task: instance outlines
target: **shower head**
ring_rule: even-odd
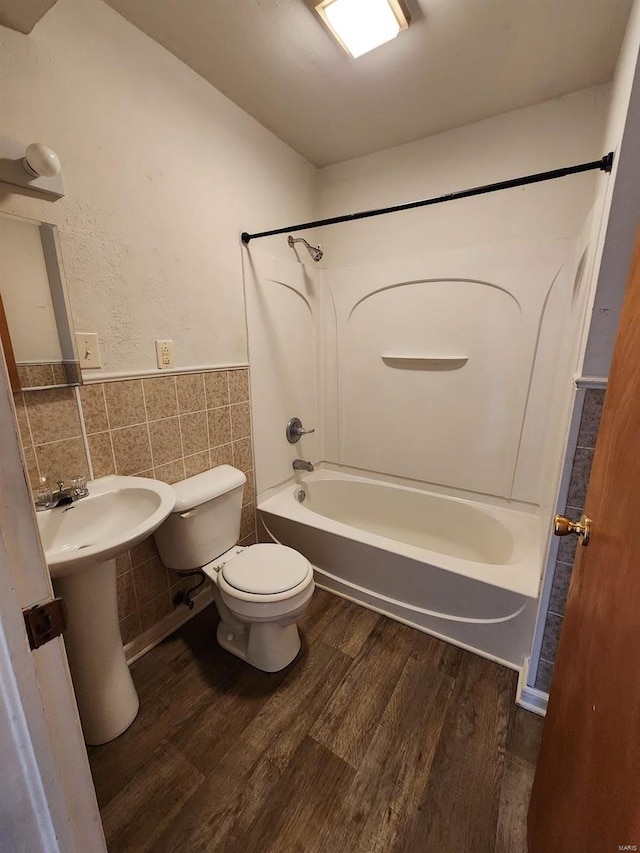
[[[319,244],[316,248],[310,244],[303,238],[293,238],[290,234],[287,239],[288,245],[293,248],[294,244],[299,242],[304,244],[312,258],[314,262],[319,262],[323,256],[323,250]]]

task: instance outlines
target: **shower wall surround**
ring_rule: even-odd
[[[256,437],[259,492],[290,477],[291,461],[297,455],[475,494],[539,505],[548,440],[548,411],[541,401],[554,399],[557,373],[570,374],[563,332],[584,301],[579,278],[579,243],[575,240],[506,244],[319,270],[262,255],[254,248],[246,279],[255,415],[261,424]],[[307,425],[318,427],[318,432],[292,447],[281,440],[284,423],[295,414]]]
[[[572,239],[551,242],[504,244],[322,270],[326,298],[322,324],[324,339],[335,339],[335,362],[323,370],[325,411],[324,432],[327,443],[324,459],[337,463],[475,493],[536,504],[540,502],[541,460],[546,452],[545,414],[529,403],[551,388],[558,365],[563,325],[572,312],[572,294],[576,272],[576,244]]]
[[[84,385],[78,390],[69,388],[31,391],[14,395],[25,459],[32,486],[45,474],[51,482],[79,474],[103,477],[113,473],[157,478],[171,484],[221,464],[233,464],[247,474],[241,524],[241,544],[252,544],[255,540],[255,502],[248,369],[197,372]],[[161,564],[151,537],[117,559],[118,608],[123,639],[126,644],[165,618],[174,607],[172,598],[185,582]]]
[[[251,370],[252,415],[254,419],[257,486],[259,492],[291,477],[293,460],[299,457],[315,462],[323,458],[323,447],[326,440],[320,418],[320,400],[323,386],[322,355],[325,349],[331,349],[331,341],[322,340],[319,319],[321,315],[321,271],[294,261],[268,257],[257,248],[245,255],[245,285]],[[316,432],[305,436],[296,444],[287,443],[285,429],[288,419],[299,416],[307,429],[315,428]]]

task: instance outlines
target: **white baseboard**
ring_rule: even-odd
[[[164,639],[188,621],[213,601],[212,589],[208,586],[194,597],[194,607],[191,611],[185,606],[179,606],[164,618],[130,642],[124,648],[125,653],[129,666],[157,645]]]
[[[546,713],[548,701],[548,693],[528,685],[527,680],[528,676],[530,659],[527,658],[523,667],[519,672],[516,696],[516,704],[532,712],[544,717]]]

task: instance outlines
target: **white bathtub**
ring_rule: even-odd
[[[298,549],[315,566],[318,585],[413,626],[519,670],[531,645],[542,565],[539,541],[539,519],[534,512],[442,495],[394,482],[323,468],[264,494],[258,503],[260,538],[264,541],[274,540]],[[302,503],[295,497],[302,488],[306,496]]]

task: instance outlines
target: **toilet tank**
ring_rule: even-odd
[[[243,488],[246,481],[245,474],[229,465],[222,465],[175,484],[176,501],[174,510],[155,532],[154,537],[162,562],[169,568],[182,571],[197,569],[216,558],[237,543],[239,538]]]

